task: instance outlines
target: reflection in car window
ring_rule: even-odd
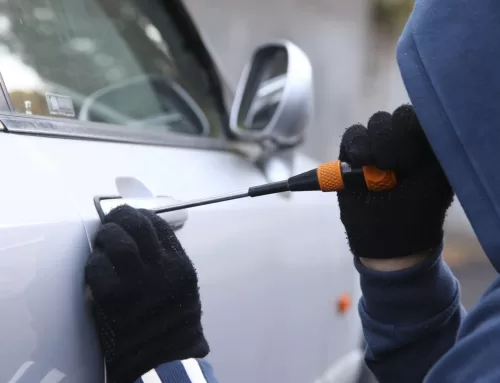
[[[85,120],[124,125],[131,129],[146,129],[196,134],[217,135],[220,130],[221,118],[218,112],[215,95],[211,94],[207,71],[188,48],[184,39],[161,4],[156,0],[0,0],[0,70],[16,111],[20,113]]]

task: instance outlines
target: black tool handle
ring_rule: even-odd
[[[288,181],[281,181],[248,188],[248,196],[253,197],[261,196],[266,195],[290,191],[288,184]]]

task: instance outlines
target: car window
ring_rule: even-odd
[[[159,1],[125,0],[0,0],[0,71],[16,112],[31,115],[49,116],[123,125],[123,129],[138,129],[215,136],[220,132],[221,120],[216,97],[212,94],[207,71],[188,48],[185,39]]]

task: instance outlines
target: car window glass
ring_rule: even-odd
[[[185,40],[160,2],[152,0],[0,0],[0,71],[16,112],[27,114],[68,118],[123,125],[125,129],[145,129],[193,134],[217,135],[220,130],[221,121],[215,97],[211,92],[207,71],[188,48]]]

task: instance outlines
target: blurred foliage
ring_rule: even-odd
[[[403,28],[413,7],[414,0],[372,0],[372,12],[374,23],[381,32],[394,33],[399,33]]]

